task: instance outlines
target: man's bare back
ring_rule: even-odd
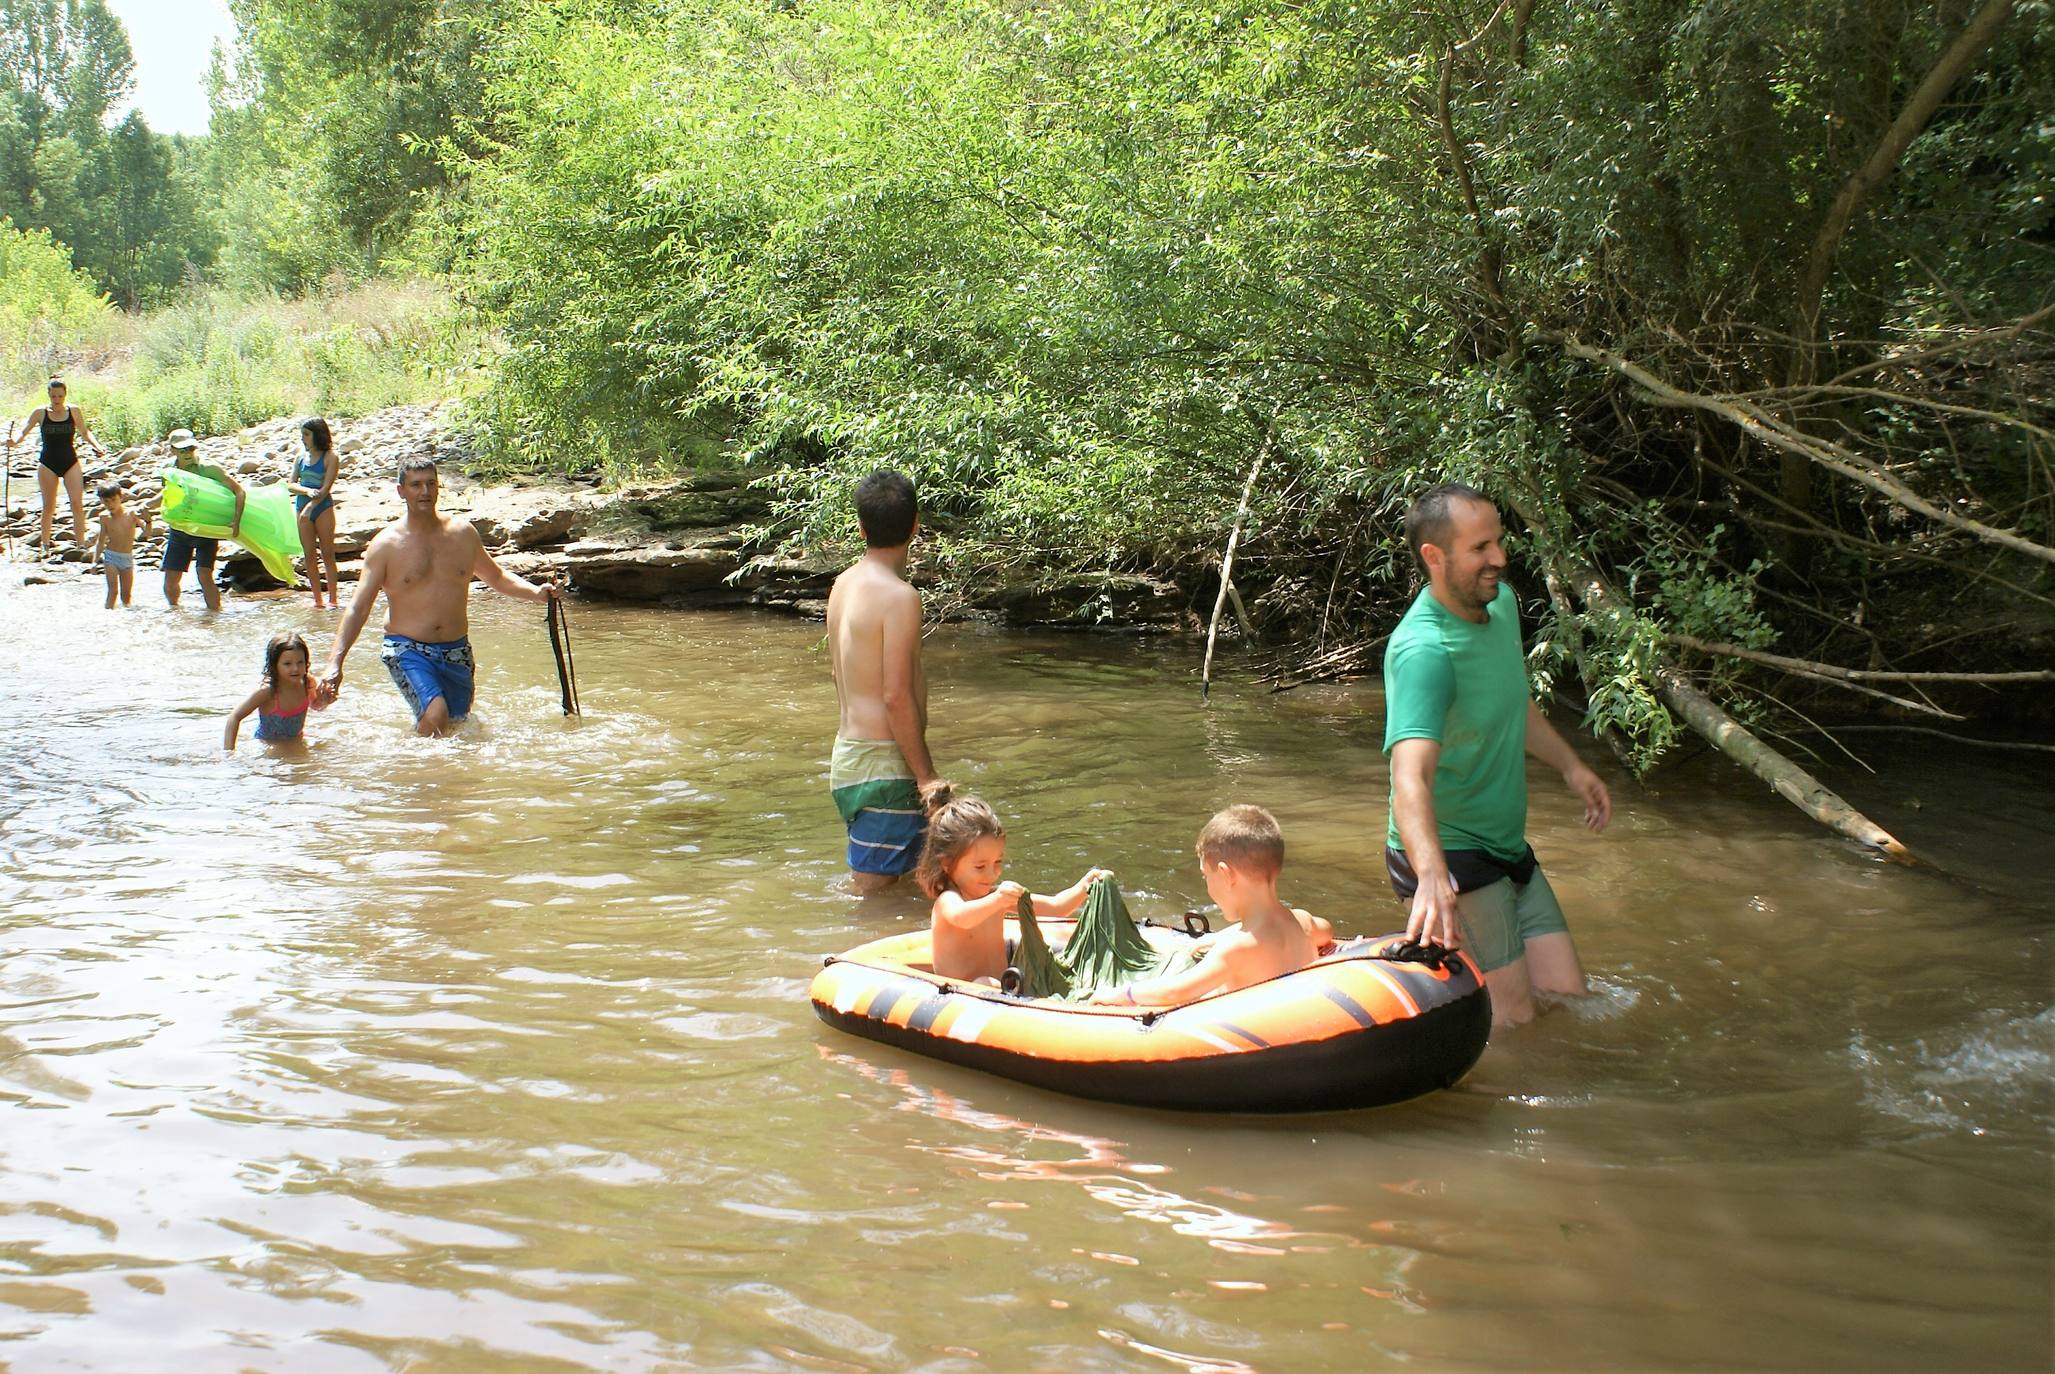
[[[926,828],[924,789],[936,776],[926,741],[927,687],[921,660],[921,601],[903,575],[919,525],[915,485],[904,474],[881,468],[860,481],[853,496],[866,551],[833,585],[827,611],[827,640],[838,705],[838,727],[829,767],[829,788],[849,835],[848,864],[857,891],[878,892],[912,869],[919,857]]]
[[[830,595],[827,616],[827,637],[838,702],[838,738],[860,740],[892,740],[898,743],[918,782],[929,782],[935,774],[926,748],[927,688],[920,653],[920,600],[917,592],[884,561],[868,554],[838,576]]]

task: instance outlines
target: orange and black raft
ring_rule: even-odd
[[[1490,1031],[1490,999],[1476,967],[1460,954],[1416,950],[1397,936],[1346,941],[1307,968],[1249,987],[1170,1008],[1095,1007],[1019,998],[992,987],[940,978],[932,972],[928,930],[875,940],[827,960],[811,984],[811,1001],[822,1020],[846,1032],[1059,1092],[1138,1106],[1216,1112],[1305,1112],[1363,1108],[1399,1102],[1457,1083],[1480,1058]],[[1195,935],[1147,922],[1143,934],[1158,949],[1171,949]],[[1042,923],[1052,945],[1069,935],[1069,923]],[[1018,938],[1016,922],[1007,921],[1008,938]]]

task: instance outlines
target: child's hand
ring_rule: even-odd
[[[1009,905],[1017,904],[1020,898],[1025,894],[1026,890],[1021,884],[1010,880],[1006,880],[999,883],[993,890],[993,894],[1003,896]]]
[[[1103,879],[1110,879],[1114,876],[1111,870],[1096,867],[1089,870],[1079,881],[1077,885],[1081,890],[1088,890],[1095,883]]]

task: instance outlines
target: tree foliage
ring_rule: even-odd
[[[137,187],[203,188],[221,239],[216,275],[293,294],[395,265],[449,271],[501,342],[477,413],[503,461],[630,471],[715,461],[752,464],[776,499],[775,534],[803,545],[847,535],[850,479],[883,462],[917,474],[950,578],[975,579],[998,565],[1175,572],[1203,606],[1250,461],[1268,453],[1234,576],[1257,626],[1324,646],[1376,634],[1411,591],[1397,520],[1412,491],[1447,476],[1479,484],[1512,513],[1524,591],[1541,620],[1535,680],[1579,686],[1592,714],[1645,764],[1675,736],[1662,684],[1688,679],[1768,723],[1795,683],[1765,680],[1763,651],[1881,672],[1998,666],[2055,649],[2055,346],[2047,265],[2055,240],[2055,34],[2048,0],[1504,0],[1452,8],[1363,0],[232,0],[240,37],[214,74],[214,131],[200,149],[103,123],[127,65],[100,0],[0,0],[20,88],[0,105],[0,171],[34,194],[19,223],[52,227],[126,304],[210,257],[151,221],[191,222]],[[1908,686],[1901,709],[1957,714],[1992,700]],[[1850,690],[1831,672],[1798,679],[1800,692]]]
[[[626,468],[693,459],[714,439],[764,469],[797,538],[846,530],[849,478],[879,462],[916,472],[964,576],[997,560],[1179,569],[1202,583],[1261,435],[1277,434],[1243,565],[1259,622],[1298,635],[1377,624],[1407,588],[1394,517],[1407,494],[1434,476],[1469,478],[1519,511],[1534,596],[1567,559],[1595,566],[1631,594],[1629,629],[1566,625],[1595,709],[1656,753],[1668,737],[1649,654],[1675,655],[1675,636],[1894,664],[1956,661],[1935,609],[1954,596],[1973,617],[2018,610],[1994,578],[2050,608],[2046,565],[1919,514],[1921,504],[2045,546],[2055,502],[2048,451],[2046,306],[2055,84],[2045,3],[2009,5],[1883,176],[1859,182],[1933,69],[1985,15],[1964,4],[1645,0],[1570,6],[1515,0],[1469,15],[1357,0],[1020,5],[1004,0],[569,0],[518,10],[479,57],[492,131],[466,159],[465,281],[508,340],[487,413],[509,453]]]
[[[482,116],[474,64],[499,8],[482,0],[230,0],[239,30],[232,62],[218,61],[211,80],[214,180],[227,205],[224,275],[239,283],[299,292],[335,274],[360,278],[425,249],[431,265],[447,266],[446,256],[409,237],[416,213],[450,191],[446,157],[471,145],[470,129]]]
[[[213,223],[199,211],[190,145],[153,133],[135,112],[108,129],[109,115],[131,91],[134,59],[125,30],[101,0],[0,0],[0,101],[0,210],[18,224],[45,229],[72,250],[74,261],[129,310],[166,298],[212,260]]]

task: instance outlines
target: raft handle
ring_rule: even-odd
[[[1210,918],[1201,910],[1188,910],[1183,917],[1183,928],[1186,934],[1195,937],[1211,933]]]
[[[1000,990],[1005,994],[1012,996],[1021,996],[1025,986],[1024,977],[1018,967],[1009,966],[1003,971],[1000,981]]]
[[[1459,956],[1453,951],[1434,943],[1406,940],[1370,956],[1377,959],[1393,962],[1421,964],[1435,971],[1459,972],[1461,968]]]

